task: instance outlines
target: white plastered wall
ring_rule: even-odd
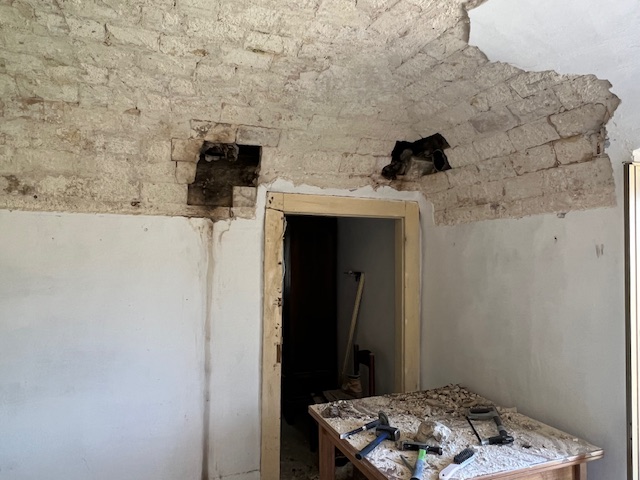
[[[369,349],[375,354],[376,394],[392,393],[394,388],[395,336],[395,221],[386,219],[342,218],[338,220],[337,298],[338,302],[338,364],[341,369],[344,356],[358,284],[355,276],[343,274],[348,271],[360,271],[365,273],[365,282],[354,341],[362,350]],[[367,367],[361,369],[361,380],[366,393],[368,374]],[[352,371],[352,362],[348,363],[348,373]]]
[[[207,262],[212,222],[200,219],[107,215],[61,214],[0,211],[0,426],[0,479],[11,480],[46,478],[53,480],[92,479],[170,480],[199,478],[201,472],[204,404],[204,336],[207,308]]]
[[[640,5],[630,0],[603,4],[573,0],[565,2],[492,0],[471,12],[471,43],[479,46],[492,60],[506,61],[530,70],[553,69],[562,73],[592,73],[609,80],[622,103],[607,126],[610,143],[607,151],[612,160],[618,207],[569,213],[563,218],[550,214],[515,220],[498,220],[451,227],[438,227],[430,231],[425,243],[425,285],[423,301],[426,311],[423,342],[423,387],[459,382],[502,404],[517,406],[520,411],[593,442],[605,450],[605,458],[588,465],[590,480],[626,479],[625,362],[624,316],[624,254],[622,164],[632,159],[632,151],[640,141],[640,115],[637,53],[637,25],[640,18]]]
[[[209,479],[255,480],[259,479],[262,274],[263,220],[267,187],[260,187],[255,220],[238,219],[213,224],[206,220],[169,217],[38,213],[0,211],[0,422],[4,430],[0,443],[0,478],[13,480],[45,476],[53,480],[110,479],[200,480],[203,467],[203,450]],[[420,201],[417,194],[388,189],[324,190],[277,181],[268,188],[275,191]]]

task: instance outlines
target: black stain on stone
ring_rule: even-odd
[[[2,177],[7,181],[7,185],[4,189],[5,193],[9,194],[32,195],[36,192],[33,186],[22,183],[20,181],[15,175],[6,175]],[[37,198],[36,194],[33,198]]]

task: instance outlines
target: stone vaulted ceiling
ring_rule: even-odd
[[[263,145],[261,182],[279,178],[312,185],[343,188],[388,184],[379,174],[397,140],[413,140],[440,132],[453,148],[446,150],[453,170],[423,177],[400,178],[390,184],[397,189],[421,190],[435,206],[437,223],[445,224],[610,205],[615,202],[610,162],[604,154],[605,124],[618,104],[607,83],[592,76],[563,76],[550,72],[525,72],[506,64],[489,62],[479,49],[468,45],[469,22],[464,1],[415,0],[5,0],[0,3],[0,107],[0,204],[6,208],[135,212],[198,215],[207,211],[186,205],[186,185],[193,180],[199,147],[205,139]]]

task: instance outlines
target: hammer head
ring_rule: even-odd
[[[441,447],[429,445],[425,443],[405,440],[404,440],[397,443],[397,445],[399,450],[406,451],[406,450],[413,451],[424,450],[429,453],[435,453],[442,456],[442,449]]]
[[[384,432],[386,432],[391,440],[398,441],[400,437],[400,431],[397,427],[393,427],[388,425],[378,425],[376,428],[376,434],[379,435]]]

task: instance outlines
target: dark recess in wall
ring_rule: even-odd
[[[233,186],[254,187],[257,181],[261,155],[261,147],[257,146],[204,142],[196,168],[196,174],[194,182],[188,186],[188,205],[231,207],[233,198]]]

